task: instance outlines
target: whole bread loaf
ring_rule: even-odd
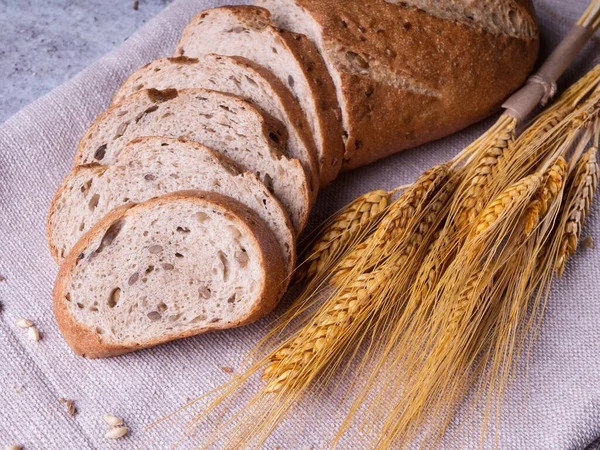
[[[55,315],[62,334],[76,353],[91,358],[108,357],[217,329],[236,327],[256,320],[272,310],[281,296],[284,273],[280,249],[271,230],[254,212],[228,197],[195,191],[171,194],[134,206],[130,204],[118,208],[109,214],[79,241],[60,267],[53,294]]]
[[[445,136],[484,118],[496,110],[511,92],[520,87],[534,66],[538,50],[538,31],[530,0],[401,0],[256,0],[256,4],[271,10],[272,21],[282,28],[307,35],[320,50],[336,86],[346,135],[346,147],[343,169],[348,170],[361,166],[396,152]]]
[[[271,229],[279,242],[286,269],[286,277],[293,273],[295,262],[295,235],[287,214],[277,200],[252,172],[245,172],[231,160],[200,144],[186,140],[155,137],[136,138],[124,148],[113,165],[107,166],[96,165],[78,166],[66,177],[51,203],[47,221],[47,237],[51,252],[56,261],[60,263],[80,238],[113,209],[127,203],[141,203],[151,198],[178,191],[191,190],[209,191],[233,198],[256,212]]]

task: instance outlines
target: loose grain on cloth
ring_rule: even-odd
[[[0,448],[18,442],[28,449],[168,448],[177,439],[179,428],[168,431],[150,441],[143,429],[147,424],[181,406],[187,397],[192,398],[231,378],[221,367],[239,367],[247,351],[265,333],[269,319],[242,329],[209,334],[114,359],[93,362],[75,356],[60,336],[52,313],[51,290],[57,270],[45,243],[45,216],[51,197],[70,167],[78,140],[92,120],[108,105],[115,91],[130,72],[152,59],[170,55],[185,24],[199,10],[226,2],[181,0],[172,5],[113,52],[70,81],[28,107],[0,127],[0,274],[6,279],[0,282],[0,373]],[[581,247],[568,264],[564,278],[555,284],[538,340],[530,356],[528,368],[523,364],[510,390],[498,430],[498,448],[505,450],[540,449],[584,449],[600,435],[600,251]],[[321,192],[311,222],[316,225],[356,196],[374,189],[388,189],[413,181],[423,170],[448,159],[494,123],[490,120],[448,138],[341,176],[332,186]],[[557,44],[588,4],[583,0],[541,0],[536,2],[545,52]],[[318,415],[294,443],[286,442],[284,433],[294,433],[289,425],[274,434],[268,448],[321,448],[341,400],[336,397],[319,403]],[[464,424],[454,421],[443,449],[477,449],[480,423],[476,420]],[[559,83],[559,90],[589,69],[600,50],[597,37]],[[124,419],[131,432],[122,440],[112,443],[104,438],[107,428],[101,417],[108,412]],[[41,332],[41,341],[33,341],[14,323],[17,318],[30,318]],[[583,232],[600,242],[600,215],[596,204]],[[74,399],[79,414],[69,417],[59,399]],[[343,448],[353,449],[352,442]]]

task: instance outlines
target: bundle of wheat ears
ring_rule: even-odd
[[[517,137],[517,128],[547,92],[535,79],[506,103],[506,111],[491,129],[451,160],[427,170],[413,184],[390,191],[374,191],[357,198],[325,225],[306,254],[296,278],[307,286],[289,310],[252,354],[255,360],[245,373],[186,407],[194,416],[187,421],[186,435],[191,435],[209,418],[213,432],[201,442],[200,447],[238,448],[259,447],[300,402],[336,388],[337,382],[349,369],[361,374],[360,381],[345,389],[350,406],[330,440],[332,447],[349,436],[363,448],[401,448],[416,440],[429,449],[440,441],[457,408],[465,405],[467,391],[476,391],[469,399],[472,407],[485,406],[483,437],[488,423],[498,418],[503,396],[527,338],[538,326],[554,275],[561,276],[569,257],[575,252],[598,181],[597,149],[600,131],[600,66],[596,66],[529,124]],[[559,47],[538,73],[547,83],[555,82],[577,51]],[[600,27],[600,1],[593,1],[576,26],[590,35]],[[238,411],[231,411],[232,400],[239,400],[258,373],[263,380]],[[168,423],[178,417],[177,413],[160,423]]]

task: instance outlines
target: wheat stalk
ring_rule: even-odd
[[[583,224],[589,212],[589,208],[594,196],[598,183],[597,147],[593,147],[585,153],[577,165],[576,170],[569,194],[568,201],[565,212],[567,219],[562,229],[561,243],[558,257],[555,266],[558,276],[562,277],[568,258],[574,254],[577,248],[581,233]]]
[[[373,227],[389,206],[394,191],[375,190],[357,198],[345,207],[319,235],[306,254],[307,256],[296,273],[296,282],[307,281],[315,278],[327,272],[332,266],[336,264],[345,251],[350,247]]]

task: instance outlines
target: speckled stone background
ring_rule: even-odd
[[[138,0],[138,7],[134,10],[134,0],[0,0],[0,124],[24,106],[66,81],[90,64],[117,47],[147,21],[173,0]]]

